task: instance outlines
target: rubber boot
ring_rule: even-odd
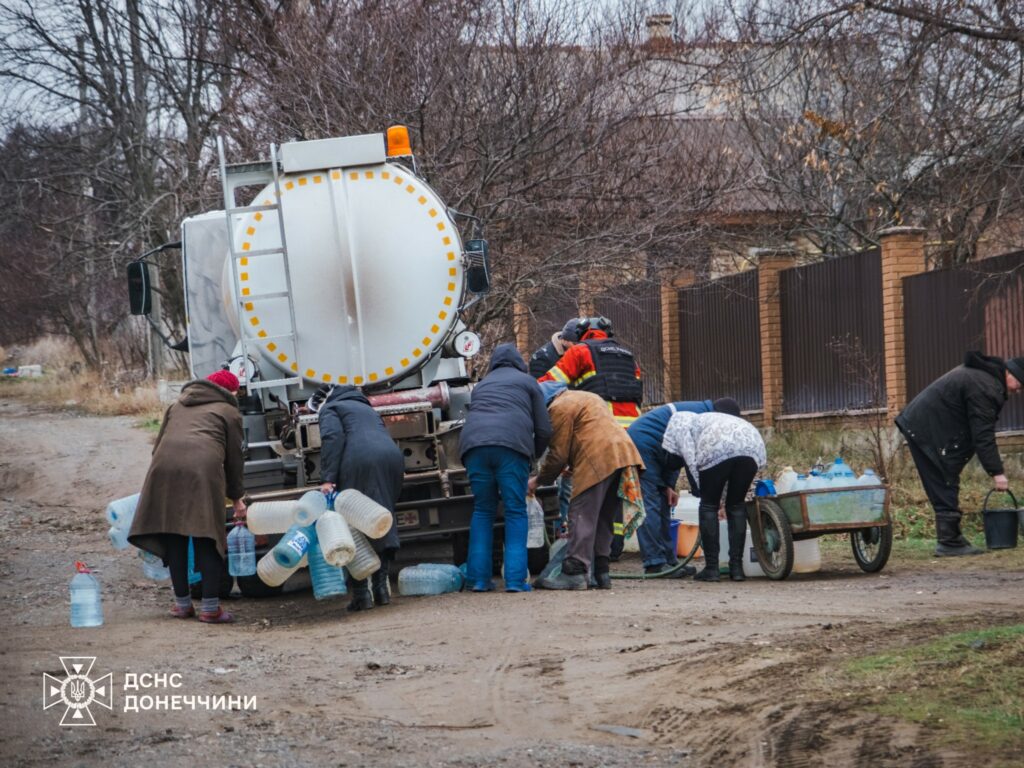
[[[746,504],[741,503],[727,507],[726,511],[728,524],[729,546],[729,572],[731,581],[745,581],[743,570],[743,559],[745,547],[747,520]]]
[[[711,582],[720,582],[719,563],[719,530],[717,506],[701,503],[698,509],[698,521],[702,547],[705,559],[705,566],[703,570],[695,575],[694,579],[698,581]]]
[[[390,604],[389,579],[389,567],[391,560],[390,554],[382,553],[380,557],[381,563],[381,567],[371,575],[372,591],[373,603],[377,606],[382,606]]]
[[[368,610],[374,607],[373,599],[366,579],[356,580],[346,574],[346,580],[349,591],[352,596],[351,600],[347,607],[349,612]]]
[[[593,567],[595,584],[595,589],[612,589],[612,584],[610,574],[610,557],[596,556]]]
[[[936,518],[937,545],[934,553],[936,557],[977,555],[984,554],[983,550],[973,547],[962,534],[959,519],[941,518]]]

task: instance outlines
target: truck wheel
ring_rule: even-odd
[[[453,562],[457,567],[468,561],[469,537],[469,532],[460,532],[452,535]],[[492,575],[497,578],[501,578],[503,559],[504,531],[499,529],[494,531],[492,543]]]
[[[263,598],[280,596],[283,592],[283,585],[272,587],[267,585],[261,581],[257,574],[250,576],[241,576],[237,578],[239,589],[243,596],[249,598]]]
[[[546,545],[528,549],[528,568],[530,575],[535,576],[539,575],[549,562],[549,549]]]
[[[220,599],[228,599],[234,586],[235,578],[229,574],[227,561],[225,560],[222,567],[220,584],[218,594]],[[190,585],[190,593],[193,599],[202,599],[202,585],[201,581]]]

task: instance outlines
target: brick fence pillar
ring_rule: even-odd
[[[681,333],[678,294],[679,289],[692,285],[696,279],[692,271],[686,270],[670,280],[662,280],[661,291],[663,373],[665,398],[668,403],[681,398],[681,366],[680,347]]]
[[[925,230],[917,227],[893,227],[881,231],[882,312],[883,316],[884,356],[888,415],[894,418],[906,404],[907,395],[903,279],[926,270],[925,247]]]
[[[758,249],[754,254],[757,260],[759,314],[763,411],[763,427],[774,427],[774,419],[782,412],[783,386],[782,332],[780,285],[780,273],[796,264],[796,252],[791,249]]]

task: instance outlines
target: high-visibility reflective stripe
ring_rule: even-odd
[[[624,535],[624,523],[620,522],[613,522],[613,535]]]
[[[589,371],[584,373],[579,377],[572,381],[572,386],[577,387],[583,382],[592,377],[596,375],[596,371]]]
[[[553,367],[548,373],[557,381],[564,384],[569,385],[570,381],[566,375],[561,369],[557,367]]]
[[[617,423],[624,428],[628,428],[630,426],[636,421],[638,417],[628,416],[623,416],[615,415],[614,417]]]

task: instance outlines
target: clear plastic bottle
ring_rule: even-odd
[[[313,538],[307,551],[308,563],[314,596],[318,601],[347,594],[344,569],[330,564],[325,559],[315,532],[313,530]]]
[[[108,537],[113,547],[118,550],[123,550],[129,548],[129,543],[127,537],[127,531],[121,529],[112,525],[108,531]]]
[[[828,487],[829,483],[826,479],[816,471],[812,471],[806,480],[805,486],[805,490],[819,490]]]
[[[807,475],[803,474],[798,474],[795,480],[791,489],[793,492],[806,490],[807,486]]]
[[[871,486],[882,485],[881,480],[874,470],[868,467],[864,472],[857,480],[857,485]]]
[[[403,568],[399,574],[398,581],[399,593],[403,595],[433,595],[459,591],[463,583],[463,575],[456,566],[444,564],[422,564]]]
[[[777,494],[784,494],[794,491],[794,484],[796,483],[798,476],[792,466],[786,466],[780,474],[776,482]]]
[[[247,510],[247,526],[251,532],[257,535],[283,534],[294,524],[298,505],[297,500],[285,500],[279,501],[256,502]]]
[[[84,563],[76,560],[75,567],[77,572],[70,583],[70,626],[77,628],[101,626],[103,622],[102,599],[100,584],[91,571]]]
[[[112,502],[107,506],[105,514],[108,521],[111,525],[122,529],[126,532],[130,529],[140,496],[138,493],[133,495],[116,500]]]
[[[854,486],[856,484],[857,476],[841,457],[837,457],[826,474],[826,478],[829,480],[829,486],[837,488]]]
[[[249,576],[256,575],[255,538],[244,524],[237,524],[227,537],[228,562],[229,574],[233,576]]]
[[[139,550],[139,556],[142,562],[142,566],[143,572],[147,578],[158,581],[169,579],[170,575],[169,569],[165,566],[160,558],[153,554],[143,550]]]
[[[334,499],[334,509],[341,514],[351,528],[361,532],[372,539],[379,539],[386,535],[392,526],[393,520],[391,513],[384,507],[355,489],[347,489],[338,493]]]
[[[328,508],[327,498],[320,490],[311,490],[304,494],[299,500],[295,509],[293,522],[301,526],[307,526],[313,524]]]
[[[545,542],[544,519],[544,511],[542,506],[536,496],[527,496],[527,503],[528,531],[526,548],[536,548],[544,546]]]
[[[304,555],[306,555],[315,531],[299,524],[295,524],[287,531],[272,551],[276,562],[283,567],[289,569],[297,566]]]

